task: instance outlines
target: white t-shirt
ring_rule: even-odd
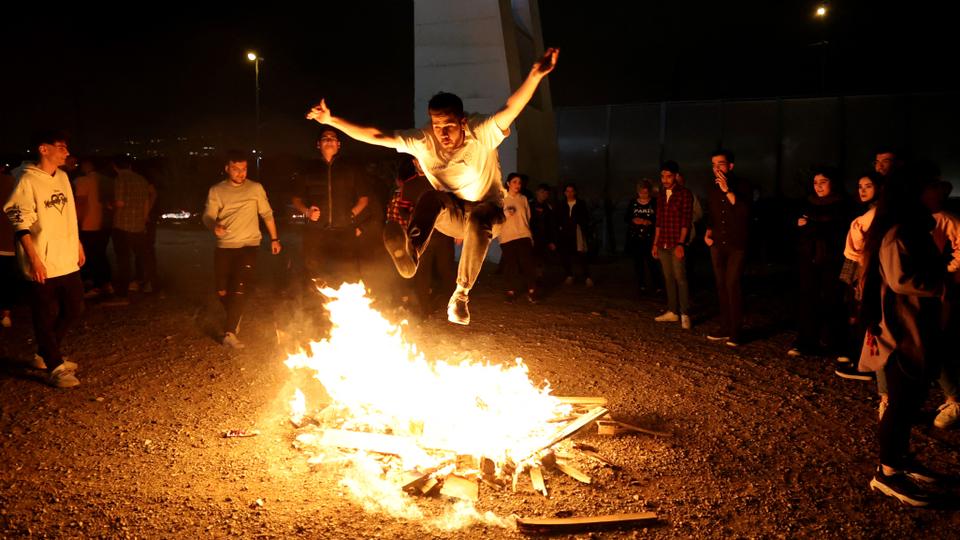
[[[13,171],[18,181],[10,198],[4,205],[4,212],[16,231],[29,231],[36,251],[45,267],[47,278],[59,277],[79,271],[79,252],[80,248],[77,217],[74,197],[67,174],[58,168],[53,176],[31,164]],[[32,281],[31,268],[21,244],[17,242],[17,248],[22,272]]]
[[[509,132],[502,130],[496,125],[493,116],[469,115],[464,132],[464,142],[460,147],[452,151],[445,150],[433,132],[431,124],[421,128],[396,132],[399,141],[397,152],[411,154],[417,158],[427,178],[435,189],[451,192],[464,201],[502,200],[503,192],[497,148]]]
[[[530,211],[528,200],[524,195],[520,194],[515,195],[508,192],[504,199],[504,208],[505,220],[500,229],[500,240],[501,244],[523,238],[533,238],[529,227]]]

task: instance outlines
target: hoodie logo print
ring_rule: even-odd
[[[57,192],[52,195],[50,199],[44,202],[44,205],[48,208],[55,208],[62,215],[67,202],[67,196],[61,192]]]
[[[14,226],[18,226],[23,223],[22,211],[18,204],[14,204],[6,211],[6,215],[9,220]]]

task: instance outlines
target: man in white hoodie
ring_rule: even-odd
[[[18,184],[2,208],[14,227],[21,270],[29,281],[35,338],[38,350],[32,365],[48,371],[47,382],[53,387],[64,388],[80,385],[75,373],[77,365],[64,359],[60,349],[62,341],[70,325],[83,312],[83,285],[79,271],[86,259],[79,239],[78,224],[74,197],[67,174],[59,168],[65,164],[69,154],[66,137],[62,132],[51,131],[38,134],[31,148],[36,150],[39,158],[36,164],[26,162],[13,172]]]

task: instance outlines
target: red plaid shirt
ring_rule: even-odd
[[[693,197],[690,190],[675,183],[670,197],[667,201],[666,189],[662,190],[658,196],[657,203],[656,226],[659,231],[657,242],[657,247],[671,249],[677,245],[688,240],[692,223],[693,205]],[[682,239],[680,237],[682,227],[687,229],[687,237]]]

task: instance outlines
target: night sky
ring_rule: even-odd
[[[334,5],[325,3],[297,12],[269,7],[202,13],[178,9],[135,16],[120,11],[95,12],[66,8],[45,22],[36,12],[6,13],[0,154],[21,153],[32,130],[44,126],[64,127],[73,134],[73,151],[110,153],[122,148],[121,141],[204,137],[220,146],[248,147],[252,140],[254,117],[254,74],[244,52],[252,48],[262,55],[263,146],[265,152],[309,155],[316,127],[301,119],[308,106],[320,96],[327,96],[335,114],[385,127],[405,127],[413,124],[413,3],[401,0]],[[931,1],[898,5],[861,1],[832,2],[826,22],[813,17],[816,2],[699,2],[676,0],[668,2],[540,2],[545,42],[563,48],[559,67],[550,78],[555,107],[646,101],[833,94],[891,93],[953,90],[947,80],[958,48],[952,40],[951,18]]]

